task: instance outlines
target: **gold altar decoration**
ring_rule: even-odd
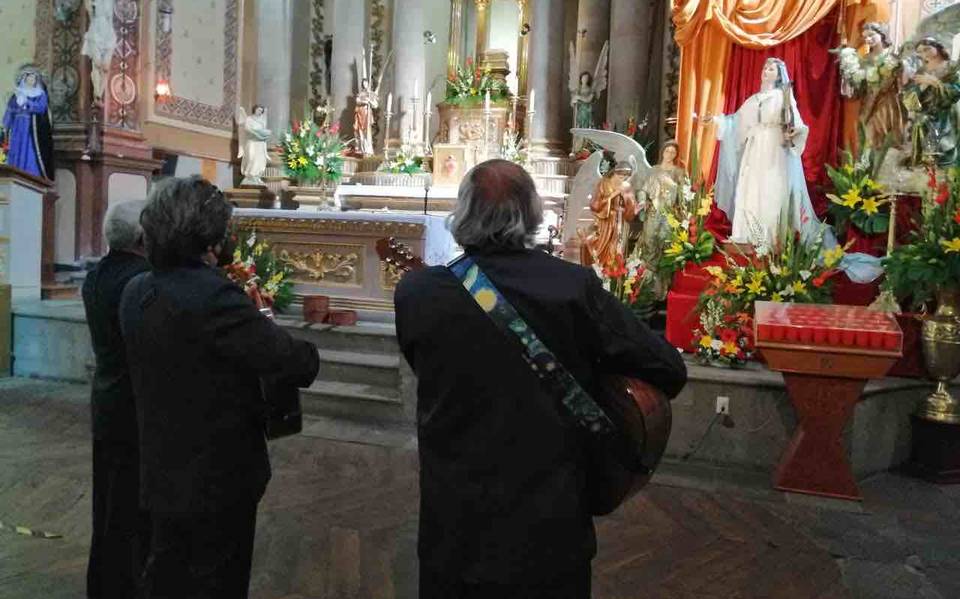
[[[722,114],[724,99],[724,78],[730,52],[734,44],[756,49],[769,48],[799,36],[841,4],[841,36],[858,46],[861,33],[859,28],[866,21],[888,21],[888,2],[881,0],[726,0],[674,0],[672,16],[675,27],[675,39],[681,50],[681,65],[678,104],[677,138],[681,144],[680,156],[687,156],[694,137],[698,146],[702,168],[709,170],[717,146],[712,127],[697,124],[695,115]],[[849,103],[844,112],[844,141],[849,147],[855,143],[858,108],[855,103]]]
[[[942,289],[938,294],[938,307],[936,312],[924,320],[921,331],[922,346],[925,364],[930,377],[937,382],[936,390],[925,398],[918,411],[918,416],[931,421],[952,424],[960,424],[960,403],[949,393],[948,384],[960,374],[960,288]]]
[[[238,228],[253,229],[263,232],[286,233],[304,233],[357,234],[367,236],[390,236],[402,238],[418,238],[423,236],[424,230],[424,225],[417,223],[396,222],[372,220],[368,221],[350,220],[334,220],[287,217],[251,217],[242,216],[233,218]]]
[[[280,251],[280,257],[289,264],[292,270],[291,277],[293,281],[301,283],[332,282],[344,284],[362,284],[362,261],[360,257],[363,251],[363,246],[334,246],[318,243],[315,249],[284,249]]]
[[[388,263],[382,260],[381,259],[380,264],[381,281],[380,282],[383,289],[395,289],[400,280],[405,273],[405,271],[395,264]]]
[[[499,153],[500,142],[507,127],[510,110],[505,106],[491,106],[489,118],[484,116],[484,108],[480,106],[467,108],[443,103],[438,106],[438,113],[440,121],[439,138],[441,143],[450,144],[462,144],[467,146],[466,159],[466,170],[490,156]],[[487,133],[485,141],[484,136],[485,127]]]

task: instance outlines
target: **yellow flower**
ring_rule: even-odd
[[[671,227],[675,229],[680,227],[680,223],[678,219],[672,214],[667,214],[666,219],[668,223]]]
[[[940,243],[945,249],[946,253],[950,253],[955,252],[960,253],[960,237],[956,237],[949,241],[945,239],[940,241]]]
[[[851,164],[847,164],[842,167],[842,171],[846,174],[851,175],[849,174],[853,174],[854,170],[853,166]]]
[[[722,282],[726,281],[726,275],[721,267],[717,266],[709,266],[704,269],[711,275],[712,275],[717,282]]]
[[[700,338],[699,345],[707,350],[711,347],[712,341],[712,337],[708,336],[709,335],[705,335]]]
[[[297,162],[299,166],[305,166],[308,164],[308,160],[303,156],[301,156],[297,158]]]
[[[771,298],[771,301],[774,302],[779,303],[783,301],[782,298],[781,294],[778,292],[774,292]]]
[[[840,197],[844,200],[841,205],[851,208],[855,208],[858,203],[862,201],[862,199],[857,189],[852,189]]]
[[[295,158],[291,158],[288,162],[287,164],[289,168],[293,169],[297,167],[297,162]]]
[[[723,346],[723,352],[730,355],[734,355],[737,353],[738,349],[734,342],[726,342]]]
[[[678,255],[683,252],[684,247],[682,242],[678,241],[674,241],[664,252],[668,255]]]
[[[863,200],[862,210],[869,215],[874,214],[878,212],[878,201],[873,198],[867,198]]]
[[[868,177],[863,180],[862,184],[865,189],[872,191],[878,191],[882,190],[882,185],[881,185],[875,181]]]
[[[697,213],[698,216],[706,216],[710,214],[712,202],[710,197],[708,196],[704,198],[699,207]]]
[[[763,282],[767,276],[765,271],[754,271],[751,275],[751,280],[754,282]]]
[[[802,281],[798,280],[793,283],[791,287],[796,294],[805,293],[806,291],[806,284]]]
[[[762,281],[754,280],[747,285],[747,290],[756,295],[760,294],[765,289],[762,285]]]
[[[843,246],[838,245],[830,250],[826,250],[823,255],[824,259],[824,263],[827,268],[831,268],[837,264],[844,256]]]

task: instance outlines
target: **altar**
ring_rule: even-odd
[[[303,295],[329,295],[332,307],[356,310],[363,320],[384,321],[392,320],[394,290],[403,272],[381,260],[376,249],[377,240],[393,238],[406,246],[428,265],[446,264],[456,253],[456,244],[445,226],[444,217],[439,215],[372,211],[323,211],[319,212],[242,208],[233,212],[233,224],[239,230],[254,230],[258,238],[268,242],[276,255],[286,260],[292,272],[295,300],[291,313],[299,309]]]

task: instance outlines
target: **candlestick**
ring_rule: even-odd
[[[386,113],[389,113],[388,114],[392,112],[392,103],[393,99],[392,92],[390,92],[387,97],[386,108]]]
[[[491,108],[490,103],[490,92],[488,89],[485,96],[484,105],[484,111],[486,112],[490,112]]]
[[[424,108],[423,137],[423,155],[426,156],[431,155],[432,151],[430,141],[430,127],[432,111],[432,92],[428,92],[426,103]]]
[[[529,98],[527,110],[529,113],[533,113],[535,110],[534,105],[535,107],[535,90],[530,90]]]

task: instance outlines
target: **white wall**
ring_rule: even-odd
[[[68,264],[75,262],[76,224],[76,179],[71,170],[61,169],[56,169],[56,190],[59,196],[54,206],[54,216],[55,244],[54,259],[55,263]]]
[[[120,203],[135,200],[145,200],[148,192],[148,182],[146,177],[142,176],[125,173],[115,173],[110,176],[108,181],[107,210]]]
[[[202,164],[201,159],[192,156],[178,155],[175,177],[185,177],[193,175],[202,175]],[[233,164],[219,161],[216,161],[216,178],[211,182],[218,186],[222,191],[233,187]]]

